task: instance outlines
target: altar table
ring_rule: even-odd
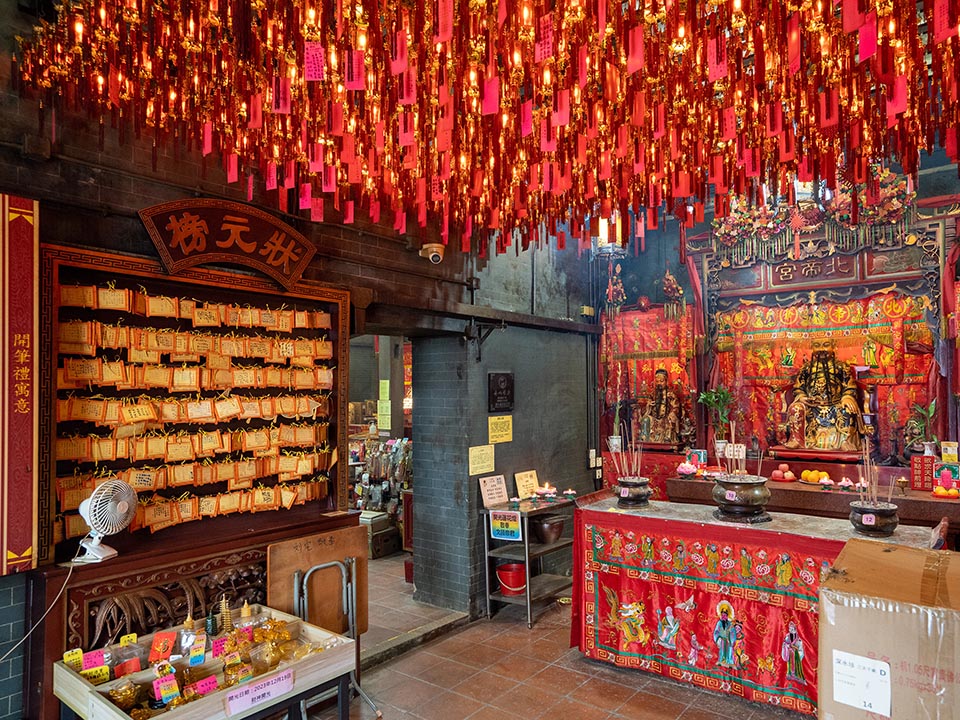
[[[709,507],[652,501],[647,509],[621,510],[608,492],[602,491],[581,499],[575,512],[572,642],[589,658],[655,673],[682,682],[813,715],[817,704],[818,594],[821,572],[834,560],[847,540],[856,536],[849,521],[772,513],[773,521],[753,526],[715,521]],[[926,548],[930,530],[901,526],[888,541]]]
[[[767,504],[767,509],[803,515],[815,515],[823,517],[847,518],[850,512],[849,503],[858,498],[857,494],[838,490],[824,491],[819,486],[797,482],[783,482],[768,480],[767,486],[771,493],[771,497]],[[893,502],[898,505],[898,514],[901,525],[918,525],[933,529],[945,516],[949,521],[948,540],[947,547],[953,549],[960,547],[960,501],[953,499],[942,499],[933,497],[930,492],[908,489],[902,491],[898,488],[893,495]],[[670,501],[715,506],[712,497],[713,482],[700,479],[671,476],[666,479],[666,493]],[[839,466],[833,477],[857,477],[859,466]],[[889,475],[905,473],[903,468],[880,468],[882,474],[885,470]],[[881,474],[881,484],[885,481]]]

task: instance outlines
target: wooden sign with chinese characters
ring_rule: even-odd
[[[189,199],[165,203],[140,210],[140,215],[167,271],[173,275],[186,268],[202,264],[227,263],[249,266],[269,275],[289,291],[298,281],[317,250],[312,243],[295,229],[269,214],[250,206],[217,199]]]
[[[38,202],[0,194],[0,285],[5,293],[0,305],[0,324],[2,328],[2,345],[0,361],[4,376],[0,385],[0,417],[4,430],[0,435],[0,575],[29,570],[36,566],[36,525],[38,499],[36,454],[38,421],[37,412],[39,253]]]

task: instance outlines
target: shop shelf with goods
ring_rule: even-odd
[[[481,509],[484,519],[484,546],[487,616],[492,617],[495,603],[517,604],[525,606],[528,628],[533,626],[535,605],[542,609],[544,605],[572,586],[572,580],[569,576],[545,571],[544,560],[549,556],[559,561],[559,553],[563,552],[568,560],[571,556],[573,541],[571,536],[573,500],[567,499],[541,499],[535,498]],[[519,541],[506,541],[493,538],[492,527],[503,512],[519,514]],[[498,589],[494,589],[494,574],[499,584]],[[537,569],[533,568],[532,563],[536,563]]]
[[[167,667],[173,690],[163,706],[183,719],[262,718],[285,710],[299,713],[301,702],[335,687],[338,697],[338,717],[345,719],[349,713],[349,679],[355,664],[354,640],[306,623],[294,616],[264,606],[254,606],[249,619],[239,618],[237,628],[249,623],[255,640],[260,627],[266,632],[284,632],[284,646],[296,646],[298,650],[285,659],[271,658],[269,652],[281,642],[268,641],[250,644],[249,679],[239,683],[229,670],[244,667],[244,660],[229,666],[230,654],[218,654],[231,640],[236,643],[241,631],[223,630],[224,616],[210,614],[220,632],[216,637],[208,637],[201,664],[189,664],[186,656],[179,659],[157,661],[139,671],[140,657],[157,652],[161,642],[156,638],[170,636],[180,640],[186,634],[204,641],[204,634],[182,625],[137,639],[131,647],[115,645],[83,654],[75,660],[67,654],[64,659],[74,661],[73,667],[64,660],[53,664],[53,692],[63,704],[61,716],[91,720],[125,720],[148,711],[139,709],[158,685],[158,668]],[[131,657],[136,663],[133,672],[123,676],[131,662],[117,663],[117,657]],[[193,677],[192,685],[187,684],[188,675]]]

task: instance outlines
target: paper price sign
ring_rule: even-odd
[[[205,657],[206,637],[206,633],[200,633],[195,638],[189,653],[189,665],[192,666],[203,664]]]
[[[153,681],[154,697],[166,703],[181,694],[177,683],[175,674],[170,674]]]
[[[215,638],[212,642],[212,657],[218,657],[224,654],[224,649],[226,645],[228,637],[224,636],[224,637]]]
[[[218,690],[219,686],[216,676],[209,676],[187,687],[202,696]]]
[[[517,541],[522,541],[522,536],[521,515],[519,511],[492,511],[490,514],[490,527],[491,537],[498,540]]]
[[[72,669],[79,672],[82,668],[83,650],[78,648],[65,652],[63,656],[63,662]]]
[[[229,692],[226,697],[227,715],[234,715],[245,711],[256,705],[273,700],[291,691],[294,685],[294,669],[288,669],[283,672],[243,687],[237,688]]]
[[[110,680],[110,668],[105,665],[80,671],[80,675],[87,679],[91,684],[96,685],[106,682]]]
[[[82,670],[86,670],[104,665],[105,663],[105,657],[103,649],[84,653],[82,659]]]

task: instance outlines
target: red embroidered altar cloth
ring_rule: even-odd
[[[575,511],[573,614],[572,641],[590,658],[651,672],[709,689],[814,715],[817,701],[818,595],[821,569],[833,562],[846,541],[757,529],[750,526],[672,520],[661,517],[616,513],[614,499]],[[709,508],[660,502],[656,507],[709,516]],[[841,522],[809,517],[812,522]]]

